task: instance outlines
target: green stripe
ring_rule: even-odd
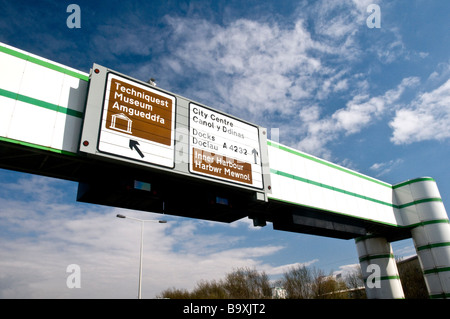
[[[403,182],[399,184],[393,185],[392,188],[394,189],[402,187],[410,184],[419,182],[424,181],[436,181],[432,178],[430,177],[424,177],[422,178],[418,178]]]
[[[310,184],[327,189],[342,193],[351,196],[370,201],[376,203],[384,205],[390,207],[399,209],[418,204],[422,203],[429,202],[437,201],[442,202],[442,198],[429,198],[423,199],[400,205],[396,205],[391,203],[386,202],[373,198],[367,196],[352,192],[336,187],[314,181],[278,170],[270,169],[270,172],[277,175],[293,179],[294,180],[299,181]]]
[[[66,151],[40,145],[26,142],[8,138],[0,136],[0,141],[2,141],[16,144],[25,146],[42,150],[49,151],[65,155],[74,156],[78,156],[78,154],[72,152]]]
[[[426,177],[418,178],[403,182],[395,185],[391,185],[387,183],[378,180],[361,174],[334,164],[317,158],[306,154],[299,151],[294,150],[272,141],[268,140],[267,143],[270,146],[307,159],[327,166],[341,171],[361,178],[393,189],[399,188],[409,184],[415,183],[423,181],[436,181],[430,177]]]
[[[409,225],[408,227],[414,228],[417,227],[429,225],[431,224],[446,223],[447,223],[448,225],[449,221],[448,219],[440,219],[436,220],[431,220],[418,223]]]
[[[391,275],[393,276],[389,276],[373,277],[370,279],[374,280],[396,280],[396,279],[400,280],[400,276],[398,275]],[[367,282],[368,277],[363,279],[366,284]]]
[[[267,143],[268,145],[276,148],[290,153],[307,159],[318,163],[341,171],[358,177],[378,184],[387,187],[391,188],[392,186],[389,184],[375,179],[361,174],[351,170],[342,167],[323,160],[317,158],[295,150],[289,148],[282,145],[276,143],[272,141],[268,140]]]
[[[23,95],[16,93],[11,92],[6,90],[0,89],[0,96],[2,96],[13,99],[44,108],[54,111],[69,115],[80,118],[83,118],[83,113],[78,111],[60,106],[40,100]]]
[[[432,299],[443,299],[450,298],[450,293],[442,293],[440,294],[435,294],[428,296]]]
[[[13,92],[1,89],[0,90],[0,95],[8,98],[15,99],[13,100],[17,99],[17,95],[18,95],[17,93],[13,93]]]
[[[404,208],[409,206],[416,205],[422,203],[431,202],[435,201],[442,202],[442,199],[440,198],[427,198],[423,199],[400,205],[395,205],[396,208]]]
[[[370,255],[362,257],[359,258],[360,263],[361,262],[374,259],[390,258],[394,258],[394,255],[392,254],[381,254],[379,255]]]
[[[435,248],[440,247],[450,246],[450,242],[442,242],[440,243],[430,244],[417,247],[416,246],[416,251],[420,251],[422,250]]]
[[[398,275],[394,275],[392,276],[383,276],[378,278],[381,280],[388,280],[399,279],[400,281],[400,276]]]
[[[370,201],[387,206],[392,207],[396,207],[393,204],[376,199],[372,198],[359,194],[325,184],[314,181],[287,173],[280,171],[272,169],[270,169],[270,172],[274,174],[293,179],[299,181],[307,183],[320,187],[324,188],[338,192],[355,197]]]
[[[444,272],[450,271],[450,267],[441,267],[439,268],[440,267],[426,270],[423,271],[424,275],[431,274],[435,273]]]
[[[284,203],[295,205],[303,207],[310,208],[322,211],[341,215],[368,221],[374,222],[374,220],[372,219],[356,216],[340,212],[325,209],[313,206],[302,204],[281,199],[280,199],[273,197],[269,194],[269,199],[272,200],[278,201]],[[399,227],[405,227],[400,225],[379,221],[375,221],[379,224],[382,224],[390,226]],[[360,238],[366,238],[366,235],[361,237],[357,237]],[[376,235],[372,237],[381,237],[378,235]],[[367,236],[367,237],[371,237],[372,236]]]
[[[26,54],[0,45],[0,52],[2,52],[16,57],[30,62],[68,75],[78,78],[85,81],[89,81],[89,76],[70,70],[66,68],[40,59]]]

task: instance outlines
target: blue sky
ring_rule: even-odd
[[[154,76],[162,88],[268,128],[279,128],[279,142],[393,184],[423,175],[436,178],[445,206],[450,198],[449,163],[450,151],[450,2],[441,0],[421,1],[169,1],[20,1],[0,1],[0,41],[88,73],[94,62],[145,81]],[[76,183],[8,171],[0,169],[0,298],[136,298],[139,251],[139,223],[115,218],[117,213],[143,218],[159,218],[157,215],[76,203]],[[167,216],[168,224],[150,224],[146,225],[143,296],[150,299],[167,287],[192,288],[200,279],[219,279],[235,267],[248,266],[265,271],[276,279],[289,265],[302,264],[318,267],[326,272],[345,270],[358,263],[355,242],[276,231],[270,225],[255,229],[247,219],[229,225]],[[74,263],[81,267],[81,289],[66,288],[66,266]],[[66,26],[67,6],[75,2],[81,7],[81,29],[70,29]],[[366,23],[368,4],[379,4],[381,19],[381,28],[369,28]],[[399,256],[414,255],[412,240],[393,242],[394,252]]]

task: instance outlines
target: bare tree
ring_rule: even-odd
[[[312,275],[310,270],[304,266],[300,266],[296,267],[291,267],[288,271],[284,273],[283,278],[280,285],[286,289],[287,298],[292,299],[309,299],[313,297],[312,286]]]
[[[191,294],[191,299],[225,299],[229,296],[223,285],[220,281],[218,282],[213,280],[211,281],[202,281],[198,282],[196,287]]]
[[[287,298],[294,299],[343,299],[349,298],[348,288],[345,282],[340,279],[336,279],[336,277],[331,274],[327,275],[322,270],[315,268],[308,268],[304,266],[297,266],[289,269],[284,275],[283,279],[278,284],[286,290]]]
[[[359,266],[356,268],[351,272],[347,274],[345,278],[345,282],[349,290],[349,295],[351,299],[365,299],[367,298],[364,285],[364,281],[361,269]]]
[[[323,271],[321,270],[314,269],[313,274],[314,272],[312,287],[315,299],[348,299],[347,287],[344,281],[336,279],[333,275],[325,275]]]
[[[429,299],[428,293],[422,271],[417,256],[405,260],[397,259],[397,264],[400,278],[405,296],[406,299]]]
[[[341,299],[354,298],[358,299],[365,298],[365,290],[360,288],[363,286],[362,275],[359,268],[343,280],[337,278],[331,274],[325,275],[324,271],[316,268],[308,268],[304,266],[299,266],[290,268],[276,284],[285,289],[287,298],[292,299]],[[192,292],[182,289],[177,289],[173,288],[163,291],[158,297],[163,298],[186,299],[264,299],[272,297],[272,291],[268,277],[265,272],[259,272],[255,269],[245,268],[238,268],[227,274],[224,279],[216,281],[215,280],[198,282]]]
[[[191,299],[191,293],[190,293],[185,289],[168,288],[156,296],[158,298],[178,299]]]
[[[244,268],[239,268],[230,273],[227,274],[224,280],[214,281],[199,281],[192,292],[173,288],[164,291],[157,296],[160,298],[187,299],[262,299],[271,298],[271,289],[268,276],[265,272],[261,272],[261,273],[254,269]]]
[[[223,286],[227,292],[230,298],[245,299],[260,299],[271,298],[271,290],[268,276],[265,272],[260,273],[254,269],[244,268],[240,268],[228,274],[225,279]]]

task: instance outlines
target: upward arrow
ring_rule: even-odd
[[[140,156],[142,159],[144,156],[144,155],[140,150],[138,147],[139,143],[137,141],[133,140],[130,139],[129,144],[130,150],[131,148],[133,151],[133,147]]]
[[[253,153],[254,157],[255,164],[257,164],[257,160],[258,152],[255,148],[252,150],[252,155]]]

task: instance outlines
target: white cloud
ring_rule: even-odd
[[[324,100],[331,94],[344,91],[353,85],[362,81],[348,78],[349,62],[357,60],[363,52],[356,40],[357,33],[364,25],[366,13],[359,3],[348,1],[326,2],[322,1],[306,6],[299,5],[297,12],[289,22],[276,22],[272,19],[262,17],[258,20],[240,19],[230,21],[223,25],[202,19],[167,16],[165,21],[171,29],[167,41],[174,46],[170,54],[165,54],[160,63],[160,72],[166,77],[178,82],[180,78],[188,80],[189,96],[204,103],[263,125],[269,116],[291,116],[306,105],[305,101],[313,99]],[[140,66],[144,70],[148,67]]]
[[[404,83],[382,95],[370,96],[368,74],[360,71],[355,75],[354,68],[367,58],[379,56],[381,60],[392,62],[402,54],[404,48],[398,28],[383,28],[379,33],[372,32],[368,39],[366,22],[368,5],[377,1],[359,1],[341,0],[337,1],[318,1],[310,4],[300,3],[291,18],[286,21],[278,21],[264,15],[256,21],[244,18],[227,20],[223,24],[197,17],[164,16],[165,22],[169,29],[165,31],[165,42],[167,46],[158,61],[139,65],[137,73],[148,77],[150,69],[163,77],[166,83],[181,83],[182,90],[178,93],[210,106],[266,127],[281,127],[282,142],[310,153],[327,158],[332,156],[327,144],[341,136],[357,133],[384,114],[386,106],[397,100],[396,94],[401,94]],[[330,116],[326,115],[313,121],[299,121],[311,107],[317,107],[320,111],[325,104],[336,97],[347,99],[347,103]],[[118,43],[123,36],[125,44],[130,38],[119,32]],[[384,35],[378,38],[380,32]]]
[[[415,248],[413,244],[411,244],[398,248],[394,248],[394,253],[396,257],[397,258],[401,258],[399,259],[404,260],[417,255],[416,249]]]
[[[309,77],[310,74],[323,72],[320,60],[306,53],[310,49],[319,47],[306,30],[303,20],[299,19],[289,28],[281,27],[276,24],[254,21],[246,19],[239,19],[223,27],[207,21],[168,17],[167,21],[172,28],[174,41],[179,41],[177,49],[172,56],[165,58],[164,63],[171,65],[183,65],[184,71],[195,70],[195,74],[200,74],[199,84],[206,85],[201,91],[207,92],[209,88],[214,89],[204,97],[210,101],[224,101],[223,108],[232,106],[235,111],[259,114],[263,111],[289,113],[295,104],[286,96],[307,97],[317,88],[317,84],[312,87],[303,81],[299,82],[299,77]],[[190,88],[197,86],[191,82]],[[202,82],[202,77],[209,82]],[[345,83],[340,83],[340,88]]]
[[[280,266],[276,267],[267,267],[267,270],[264,271],[269,275],[279,275],[289,271],[293,268],[302,267],[308,267],[315,263],[319,261],[318,259],[314,259],[309,261],[301,263],[294,263]]]
[[[420,94],[410,105],[401,108],[397,110],[394,119],[389,123],[394,132],[390,140],[396,144],[407,144],[427,140],[442,140],[450,138],[450,79],[446,82],[431,92],[427,92]]]
[[[329,116],[319,119],[320,110],[318,106],[313,106],[300,111],[299,116],[306,130],[306,137],[296,145],[297,147],[307,152],[326,158],[330,158],[330,153],[326,147],[328,143],[339,138],[343,135],[348,135],[357,133],[374,122],[382,117],[400,98],[403,93],[407,88],[416,86],[420,80],[415,77],[409,77],[402,80],[400,84],[395,88],[387,91],[382,95],[371,97],[368,95],[356,95],[353,99],[346,103],[346,107],[337,110]]]
[[[17,183],[13,181],[0,184],[0,277],[0,298],[135,298],[137,294],[137,285],[139,261],[140,225],[137,221],[115,218],[118,213],[145,219],[160,219],[162,215],[73,202],[75,189],[73,183],[43,177],[23,175]],[[152,298],[165,289],[172,287],[192,289],[199,280],[219,279],[236,267],[248,267],[273,273],[280,265],[271,266],[265,263],[264,259],[283,250],[285,246],[270,244],[253,245],[246,242],[248,224],[244,223],[228,228],[227,225],[198,220],[165,216],[170,221],[166,224],[146,223],[144,232],[143,293],[144,298]],[[70,264],[78,264],[81,269],[81,289],[69,289],[66,285],[66,267]],[[241,227],[239,232],[229,233],[233,227]],[[22,200],[10,199],[11,193]]]
[[[383,95],[370,98],[367,96],[356,95],[352,100],[348,102],[345,109],[341,109],[335,112],[331,117],[336,120],[336,125],[344,130],[347,134],[351,134],[359,132],[361,128],[369,124],[374,119],[378,117],[384,113],[386,106],[389,106],[396,102],[407,87],[415,86],[419,81],[419,79],[415,77],[410,77],[402,80],[402,81],[395,89],[389,90]]]
[[[347,276],[355,274],[355,272],[358,272],[360,268],[360,264],[347,264],[349,265],[345,265],[339,266],[339,270],[334,271],[332,275],[336,275],[340,274],[344,280]]]
[[[393,169],[404,162],[404,160],[402,159],[397,159],[395,160],[391,160],[387,162],[379,163],[375,163],[369,168],[377,173],[376,177],[379,177],[388,173]]]
[[[388,64],[393,62],[402,56],[408,53],[405,48],[404,44],[399,33],[394,27],[389,30],[389,34],[384,33],[388,37],[392,37],[388,44],[384,45],[377,46],[375,50],[379,60],[384,63]]]

